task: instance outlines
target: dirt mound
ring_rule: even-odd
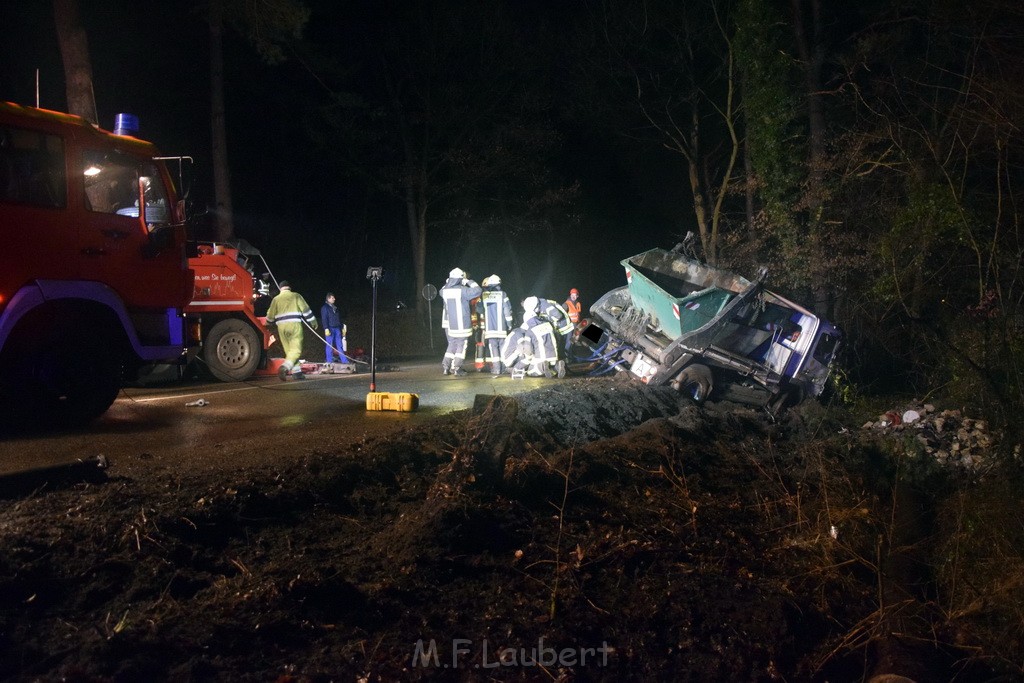
[[[864,674],[870,617],[878,612],[877,580],[863,554],[877,532],[859,468],[882,457],[841,436],[811,441],[809,424],[827,424],[819,415],[794,413],[789,424],[775,424],[766,413],[726,405],[697,407],[671,393],[629,384],[571,381],[513,399],[482,397],[475,409],[334,453],[311,454],[303,465],[243,471],[217,481],[165,472],[146,481],[122,479],[0,503],[0,678],[16,680],[481,680],[852,680]]]

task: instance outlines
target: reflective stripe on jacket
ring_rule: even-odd
[[[557,302],[547,299],[540,299],[539,315],[549,321],[554,329],[561,335],[565,335],[572,331],[573,324],[565,310]]]
[[[555,337],[555,332],[550,322],[544,318],[535,316],[528,319],[521,326],[533,337],[533,362],[539,362],[554,363],[558,358],[557,343]]]
[[[569,299],[565,301],[565,308],[568,312],[569,318],[574,324],[579,322],[582,306],[580,300],[574,301]]]
[[[305,320],[315,330],[317,326],[317,322],[309,306],[301,295],[286,288],[281,291],[272,301],[266,315],[267,324],[300,323]]]

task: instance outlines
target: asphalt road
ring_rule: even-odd
[[[530,378],[519,380],[473,372],[464,377],[441,376],[439,360],[394,365],[375,374],[377,392],[411,392],[419,395],[419,408],[414,412],[366,411],[366,396],[370,388],[371,373],[367,370],[351,375],[309,375],[306,380],[282,382],[274,376],[235,384],[194,381],[124,389],[112,408],[88,428],[77,432],[23,436],[0,436],[0,477],[45,468],[59,468],[103,456],[109,464],[108,475],[134,477],[166,468],[196,471],[270,463],[283,458],[301,458],[312,452],[330,452],[360,438],[418,424],[443,414],[472,407],[476,394],[514,394],[544,386],[558,379]],[[200,399],[208,403],[203,406],[187,406]]]

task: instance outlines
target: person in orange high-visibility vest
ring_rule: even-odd
[[[564,306],[569,316],[570,320],[574,325],[580,323],[581,315],[582,304],[579,299],[579,292],[576,288],[572,288],[569,294],[569,298],[565,301]]]
[[[569,320],[574,328],[579,326],[582,318],[582,303],[579,298],[579,290],[571,287],[568,299],[564,303],[564,308],[569,316]],[[564,335],[565,351],[569,352],[573,342],[574,332],[572,331]]]

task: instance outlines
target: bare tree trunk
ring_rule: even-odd
[[[714,265],[717,251],[716,247],[713,243],[708,220],[708,207],[705,198],[705,188],[701,180],[701,175],[698,163],[700,156],[700,142],[699,115],[695,104],[691,110],[691,125],[689,133],[689,152],[686,156],[687,161],[689,182],[694,204],[694,213],[704,255],[709,264]]]
[[[418,232],[418,239],[414,246],[414,266],[418,291],[422,291],[426,283],[425,276],[425,261],[427,249],[427,204],[425,195],[421,192],[418,196],[418,208],[417,221],[419,229]],[[418,301],[422,301],[421,297]]]
[[[210,19],[211,120],[212,150],[212,158],[214,177],[216,230],[215,239],[220,242],[228,241],[234,237],[233,218],[233,209],[230,185],[230,174],[228,164],[225,119],[223,45],[223,20],[217,13],[212,13]]]
[[[426,224],[425,206],[421,206],[420,194],[411,182],[406,186],[406,212],[413,258],[414,272],[416,280],[416,306],[418,315],[422,318],[428,310],[428,303],[420,294],[425,286]]]
[[[745,213],[748,237],[752,239],[756,237],[755,221],[755,179],[752,161],[748,144],[744,144],[743,150],[745,203]]]
[[[752,158],[750,152],[750,125],[745,125],[745,134],[743,145],[744,184],[745,202],[745,215],[748,237],[752,240],[756,238],[756,231],[754,223],[755,215],[755,200],[756,196],[755,183],[755,177]],[[741,77],[741,87],[745,100],[747,93],[747,80],[745,72]],[[750,115],[749,109],[745,107],[743,111],[744,121],[748,120]]]
[[[804,21],[803,0],[792,0],[794,31],[804,70],[808,119],[809,167],[806,203],[808,211],[808,238],[812,252],[819,262],[823,256],[820,229],[826,196],[825,184],[826,128],[822,87],[822,72],[826,55],[822,37],[820,0],[806,0],[810,5],[812,25],[812,35],[808,36]],[[829,314],[829,298],[822,278],[816,276],[812,286],[815,301],[814,306],[816,312],[822,315]]]
[[[825,118],[821,87],[822,70],[824,62],[824,47],[821,41],[820,8],[820,0],[810,0],[813,34],[808,36],[804,20],[803,0],[792,0],[792,5],[795,37],[803,66],[805,82],[808,120],[809,146],[808,204],[812,222],[816,221],[824,199],[823,189],[825,146]]]
[[[67,105],[69,113],[82,117],[94,124],[99,123],[95,100],[91,64],[86,33],[80,24],[78,0],[53,0],[53,4],[56,28],[65,72]]]

